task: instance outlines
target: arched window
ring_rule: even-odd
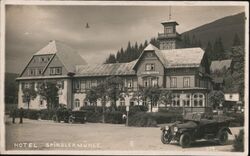
[[[120,106],[125,106],[125,99],[124,98],[120,98]]]
[[[179,107],[180,105],[180,94],[179,94],[175,93],[177,94],[172,94],[172,106],[175,107]]]
[[[190,107],[191,106],[191,102],[190,97],[191,99],[191,94],[186,94],[183,100],[183,105],[186,107]]]
[[[79,99],[75,99],[74,105],[75,107],[73,108],[80,108],[80,100]]]
[[[204,106],[205,98],[205,97],[203,93],[196,93],[193,95],[193,99],[194,107],[203,107]]]

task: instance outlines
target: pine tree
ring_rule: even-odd
[[[239,37],[237,33],[235,33],[233,41],[233,45],[231,46],[240,46],[241,44],[240,38]]]
[[[209,42],[208,40],[207,48],[206,46],[205,53],[208,59],[209,64],[212,62],[210,61],[215,59],[214,58],[213,53],[214,55],[213,50],[210,40]]]
[[[225,53],[225,52],[223,44],[221,37],[218,37],[215,41],[214,45],[213,48],[214,46],[213,51],[213,59],[215,59],[219,60],[224,59],[226,58]]]
[[[116,63],[116,59],[114,54],[110,54],[108,58],[107,60],[106,58],[105,64]]]

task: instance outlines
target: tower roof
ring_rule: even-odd
[[[168,25],[172,24],[179,25],[176,21],[172,20],[169,20],[161,22],[162,25]]]

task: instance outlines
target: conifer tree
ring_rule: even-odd
[[[240,46],[241,44],[240,38],[239,37],[237,33],[235,33],[233,41],[233,45],[231,46]]]

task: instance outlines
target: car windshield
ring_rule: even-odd
[[[184,116],[184,120],[198,121],[202,120],[201,119],[201,116],[203,116],[199,113],[188,113]]]

